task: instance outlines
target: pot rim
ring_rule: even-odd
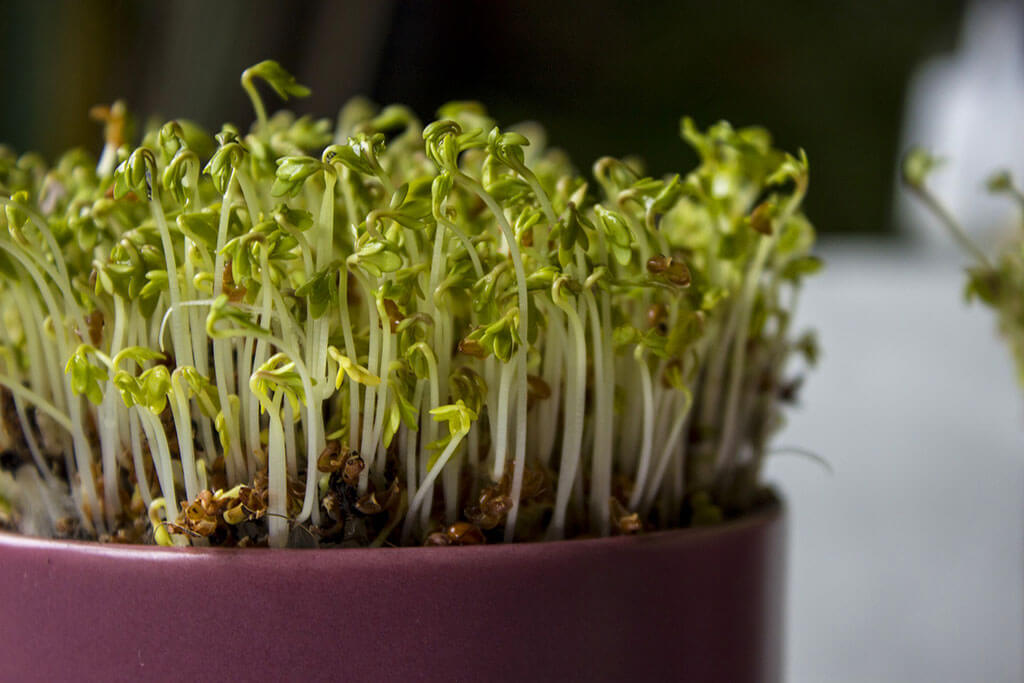
[[[171,547],[143,544],[121,544],[27,536],[14,532],[0,531],[0,552],[5,548],[33,549],[87,556],[130,559],[148,558],[166,561],[181,558],[244,556],[254,559],[272,556],[278,560],[290,555],[307,560],[346,557],[352,559],[388,555],[395,560],[399,554],[406,560],[417,554],[425,559],[455,554],[467,560],[483,557],[499,560],[505,556],[521,557],[535,549],[538,556],[558,550],[571,550],[575,552],[620,550],[624,551],[667,542],[675,544],[698,544],[711,538],[722,538],[774,523],[787,512],[784,500],[773,491],[773,500],[759,506],[747,514],[715,525],[661,530],[631,535],[475,545],[434,547],[416,546],[365,548],[274,549],[270,548]]]

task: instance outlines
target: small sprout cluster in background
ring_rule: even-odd
[[[808,184],[806,159],[775,150],[766,131],[720,123],[703,132],[684,119],[681,136],[698,152],[700,165],[687,175],[647,178],[635,162],[602,157],[585,179],[560,152],[545,149],[536,126],[501,130],[477,103],[451,102],[425,127],[407,108],[352,101],[333,123],[283,112],[267,117],[260,81],[284,98],[308,94],[279,64],[265,61],[242,74],[258,118],[248,132],[227,124],[213,138],[185,120],[148,127],[134,147],[131,120],[122,103],[93,111],[105,126],[106,144],[98,161],[75,149],[49,167],[38,156],[0,151],[0,314],[0,420],[5,458],[0,477],[0,522],[28,533],[174,545],[371,546],[406,544],[455,545],[615,534],[714,522],[744,512],[764,499],[758,473],[769,440],[796,385],[785,368],[796,353],[814,362],[814,339],[790,332],[797,285],[820,266],[810,253],[814,231],[799,209]]]
[[[967,231],[926,185],[928,176],[942,165],[943,161],[921,148],[912,148],[904,158],[902,168],[903,181],[907,188],[916,195],[946,228],[961,248],[970,256],[972,263],[967,269],[967,281],[965,293],[968,300],[978,299],[996,311],[1000,330],[1010,345],[1017,367],[1019,381],[1024,384],[1024,212],[1020,229],[1015,230],[991,257],[971,239]],[[987,188],[991,193],[1006,196],[1024,211],[1024,194],[1007,171],[999,171],[987,180]]]

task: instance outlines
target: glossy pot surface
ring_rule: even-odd
[[[785,534],[784,509],[777,506],[714,528],[667,531],[628,537],[494,546],[353,550],[181,549],[52,541],[0,533],[0,680],[142,680],[519,681],[778,681],[781,675]]]

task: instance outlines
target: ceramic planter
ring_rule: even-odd
[[[777,505],[738,521],[712,528],[662,532],[630,537],[494,546],[357,550],[168,549],[51,541],[0,533],[0,680],[254,680],[621,681],[776,681],[780,679],[785,541],[784,510]]]

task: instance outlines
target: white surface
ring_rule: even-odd
[[[822,455],[835,467],[832,476],[811,461],[782,453],[769,458],[767,474],[787,496],[791,510],[786,679],[797,683],[1021,681],[1024,644],[1024,392],[1018,388],[1008,353],[995,333],[992,312],[962,300],[963,274],[958,262],[929,259],[910,252],[826,244],[827,269],[804,291],[799,318],[820,330],[823,361],[805,385],[800,404],[775,444],[805,447]]]
[[[997,170],[1010,169],[1018,181],[1024,179],[1024,138],[1021,134],[1021,121],[1024,116],[1024,7],[1019,1],[973,0],[967,4],[959,44],[953,53],[929,59],[915,73],[908,86],[901,154],[912,145],[921,145],[949,161],[929,179],[929,184],[967,228],[987,242],[1018,226],[1018,213],[1012,199],[991,196],[983,187],[988,177]],[[957,247],[928,211],[907,192],[895,192],[901,224],[908,226],[917,239],[953,254]]]

